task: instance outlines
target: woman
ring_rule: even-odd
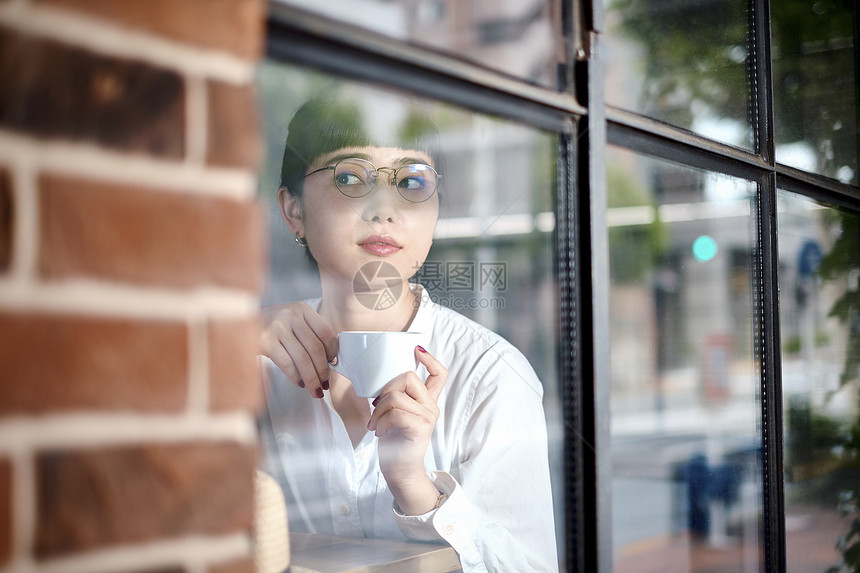
[[[322,290],[321,299],[288,304],[273,312],[262,339],[263,354],[269,358],[265,374],[269,417],[262,424],[270,469],[281,481],[287,498],[291,529],[344,536],[402,538],[449,543],[459,554],[464,571],[556,571],[557,567],[541,384],[525,357],[504,339],[455,312],[432,303],[422,286],[406,282],[427,258],[439,212],[439,165],[432,134],[424,122],[410,122],[409,137],[390,142],[373,141],[362,127],[357,110],[332,100],[311,100],[291,120],[283,162],[279,201],[284,221],[318,267]],[[328,367],[336,356],[338,331],[423,331],[428,346],[414,349],[421,373],[407,372],[391,380],[376,399],[357,398],[349,381]],[[369,286],[370,292],[393,294],[385,304],[370,304],[355,295],[354,280],[361,269],[376,268],[388,264],[385,279]]]

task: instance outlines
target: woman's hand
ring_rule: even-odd
[[[431,436],[439,416],[437,401],[446,383],[448,374],[447,369],[421,346],[415,348],[416,357],[426,368],[429,375],[424,384],[415,372],[408,372],[396,377],[387,384],[373,403],[375,407],[368,424],[368,429],[375,432],[378,438],[380,468],[399,507],[406,515],[416,515],[424,513],[434,508],[439,494],[427,476],[424,460]]]
[[[322,398],[329,385],[330,370],[328,362],[336,357],[338,348],[336,334],[325,320],[305,302],[287,304],[266,314],[269,321],[261,336],[261,353],[270,358],[283,372],[292,383],[307,390],[313,397]]]

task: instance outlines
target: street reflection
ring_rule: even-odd
[[[845,570],[857,570],[860,566],[860,401],[858,370],[860,362],[860,300],[858,294],[860,271],[860,216],[786,192],[778,194],[780,263],[784,417],[787,571],[828,571],[842,564]]]
[[[749,182],[645,158],[627,151],[610,148],[607,163],[611,283],[610,301],[613,537],[615,571],[758,571],[760,559],[761,472],[759,423],[759,369],[753,354],[753,252],[751,204],[756,188]]]
[[[558,88],[558,66],[566,63],[561,24],[561,3],[548,0],[530,0],[511,2],[492,0],[381,0],[278,0],[282,3],[311,11],[332,19],[404,41],[446,52],[457,57],[532,83],[551,88]]]

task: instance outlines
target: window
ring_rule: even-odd
[[[310,0],[287,0],[285,4],[303,8],[341,22],[349,26],[372,31],[417,47],[434,49],[518,78],[526,82],[551,88],[558,86],[558,66],[565,64],[566,52],[562,48],[562,27],[558,24],[563,9],[560,3],[547,0],[534,0],[499,2],[459,2],[455,0],[419,0],[401,1],[367,0],[331,0],[323,3]]]
[[[372,122],[392,129],[415,108],[437,126],[444,158],[442,205],[431,251],[415,277],[435,300],[500,334],[525,355],[542,384],[558,563],[562,571],[677,571],[800,571],[858,567],[860,393],[858,307],[860,245],[858,177],[858,9],[850,3],[821,0],[571,1],[404,2],[363,1],[360,9],[287,0],[271,3],[267,62],[258,76],[270,152],[261,174],[261,193],[274,193],[286,128],[293,111],[311,94],[327,90],[349,95]],[[319,296],[312,269],[273,208],[272,279],[265,300],[273,304]]]
[[[657,504],[650,514],[675,518],[649,521],[649,531],[628,517],[648,510],[645,502],[613,511],[614,570],[650,559],[674,570],[837,570],[857,566],[857,539],[850,534],[858,522],[855,427],[860,416],[851,329],[852,266],[858,253],[852,225],[858,207],[856,185],[857,136],[856,15],[843,4],[805,1],[652,3],[618,0],[607,8],[607,108],[609,141],[630,151],[611,149],[606,164],[609,209],[611,384],[610,404],[613,502],[625,500],[633,478],[641,481],[637,491],[670,491],[687,498],[679,510],[674,500]],[[637,280],[621,274],[636,236],[649,238],[648,264]],[[626,405],[638,390],[637,413],[657,424],[625,435]],[[615,299],[632,290],[644,298],[637,315]],[[706,482],[696,484],[690,468],[689,448],[696,450]],[[653,327],[634,340],[629,322],[644,315]],[[634,438],[641,449],[658,452],[643,459],[629,453]],[[632,356],[649,363],[644,371],[630,365]],[[691,376],[696,380],[688,394],[682,383]],[[753,403],[758,411],[751,426],[747,416]],[[638,180],[640,197],[627,190]],[[653,211],[649,220],[630,217]]]
[[[607,153],[608,225],[609,229],[611,373],[610,391],[614,571],[640,571],[644,559],[666,570],[696,570],[717,559],[725,571],[756,569],[760,560],[762,494],[759,367],[753,354],[754,308],[754,227],[755,185],[747,180],[653,159],[612,147]]]
[[[348,283],[359,303],[367,299],[363,286],[393,269],[422,290],[421,303],[409,325],[427,336],[422,344],[450,370],[447,385],[438,399],[440,413],[425,468],[450,474],[459,486],[444,504],[451,509],[464,497],[481,512],[458,510],[450,527],[473,519],[487,530],[484,541],[470,533],[465,545],[452,542],[466,568],[471,544],[480,555],[541,570],[556,570],[565,559],[564,424],[558,352],[560,303],[556,264],[559,189],[559,137],[572,130],[569,121],[543,121],[554,130],[520,118],[504,118],[430,97],[406,84],[374,85],[355,77],[355,68],[318,69],[271,57],[259,70],[258,78],[267,144],[266,161],[261,171],[260,192],[269,210],[271,271],[263,304],[273,314],[285,303],[307,300],[318,318],[327,316],[322,307],[332,297],[330,288],[354,256],[346,243],[338,243],[344,254],[333,256],[320,247],[320,236],[337,235],[336,229],[309,226],[320,219],[313,196],[336,186],[324,211],[346,211],[345,223],[365,230],[387,228],[404,247],[416,240],[390,220],[383,227],[365,214],[382,203],[382,192],[395,198],[385,200],[404,220],[423,207],[379,186],[348,198],[343,185],[368,174],[341,170],[348,154],[373,160],[383,178],[384,168],[371,155],[395,147],[409,150],[410,161],[431,161],[439,177],[436,193],[426,204],[438,199],[438,218],[433,225],[430,252],[401,266],[397,256],[362,256]],[[403,537],[392,515],[392,503],[376,442],[366,428],[352,436],[346,412],[338,408],[336,387],[325,388],[324,406],[287,374],[267,369],[267,414],[261,425],[267,443],[265,468],[279,480],[285,493],[292,534],[393,539]],[[281,187],[295,185],[281,173],[287,152],[302,162],[302,213],[308,226],[300,231],[289,227],[281,211],[286,197]],[[363,143],[338,144],[315,156],[307,141],[353,137],[375,141],[370,152]],[[398,287],[368,301],[379,316],[409,294]],[[300,131],[298,119],[306,109],[318,109],[316,130]],[[465,331],[447,310],[476,324]],[[437,73],[412,69],[424,81],[436,81]],[[444,537],[449,525],[436,527]]]

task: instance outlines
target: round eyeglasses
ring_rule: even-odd
[[[332,170],[334,182],[339,191],[347,197],[358,198],[365,196],[374,188],[378,180],[380,171],[385,170],[391,171],[392,175],[391,181],[403,198],[410,202],[419,203],[426,201],[431,198],[437,188],[438,182],[441,178],[434,168],[425,164],[408,164],[396,168],[388,167],[382,167],[376,168],[371,162],[357,158],[345,158],[332,165],[320,168],[307,173],[304,177],[326,170]]]

